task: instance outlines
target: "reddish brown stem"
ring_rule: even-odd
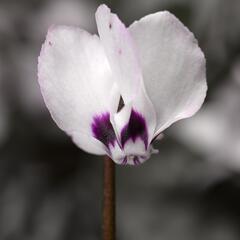
[[[103,206],[103,240],[115,240],[115,164],[110,158],[106,156],[104,159],[104,185]]]

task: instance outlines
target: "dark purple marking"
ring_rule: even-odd
[[[148,133],[145,118],[139,113],[132,109],[132,110],[129,121],[123,128],[121,132],[121,143],[123,148],[125,144],[131,138],[134,143],[138,137],[143,140],[143,141],[145,145],[145,149],[147,149],[148,145]]]
[[[115,142],[116,140],[116,136],[114,130],[110,121],[110,114],[107,112],[100,115],[95,116],[91,125],[92,130],[94,137],[100,141],[101,141],[108,149],[110,144],[114,147]]]
[[[135,165],[139,165],[141,163],[136,155],[133,160],[134,164]]]
[[[52,42],[50,41],[48,42],[50,46],[52,46]]]
[[[128,164],[127,163],[127,157],[124,157],[124,158],[121,164],[124,165]]]
[[[111,21],[109,24],[109,29],[113,28],[112,27]]]

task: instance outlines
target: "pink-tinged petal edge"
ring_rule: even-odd
[[[192,116],[198,111],[205,99],[207,89],[206,78],[206,71],[205,67],[206,61],[204,55],[198,45],[197,41],[191,32],[173,15],[166,11],[148,15],[130,25],[129,30],[138,50],[144,81],[147,93],[154,106],[157,116],[157,127],[155,132],[155,136],[171,125],[175,121]]]

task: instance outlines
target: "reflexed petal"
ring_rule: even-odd
[[[107,149],[106,146],[102,145],[104,144],[98,140],[90,135],[80,131],[78,131],[72,134],[72,141],[79,147],[85,151],[91,153],[99,155],[104,155],[107,153]]]
[[[115,120],[111,120],[115,129],[120,137],[122,126],[128,124],[132,108],[143,115],[147,123],[148,135],[148,143],[150,142],[155,130],[156,124],[156,118],[154,109],[151,102],[148,97],[144,88],[142,75],[135,47],[130,34],[128,30],[116,15],[111,13],[110,9],[105,5],[101,5],[96,12],[96,19],[100,38],[103,43],[109,62],[114,74],[114,79],[119,87],[121,96],[122,96],[125,104],[125,109],[120,113],[114,115]]]
[[[39,82],[44,99],[49,110],[53,118],[59,127],[70,135],[78,146],[87,151],[97,154],[104,154],[106,147],[93,136],[92,126],[94,117],[99,114],[108,113],[117,111],[117,104],[119,100],[119,94],[116,89],[112,80],[112,76],[110,68],[102,46],[98,37],[90,35],[86,32],[74,27],[58,26],[50,29],[40,55],[39,59],[38,72]]]
[[[122,97],[125,103],[126,104],[132,100],[138,90],[142,76],[141,70],[138,61],[132,40],[128,30],[120,20],[116,14],[112,14],[109,8],[105,5],[101,5],[98,9],[96,13],[96,20],[99,34],[106,53],[109,60],[110,65],[114,75],[114,79],[119,87]]]
[[[136,46],[142,69],[144,82],[147,93],[154,106],[157,116],[157,126],[155,136],[174,122],[180,119],[192,116],[201,106],[205,97],[207,89],[205,71],[205,59],[203,54],[198,45],[196,40],[193,35],[178,19],[168,12],[161,12],[149,15],[143,18],[139,21],[134,22],[129,28],[129,30]]]

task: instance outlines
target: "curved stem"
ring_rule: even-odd
[[[115,164],[110,158],[106,156],[104,159],[104,180],[103,211],[103,240],[115,240]]]

